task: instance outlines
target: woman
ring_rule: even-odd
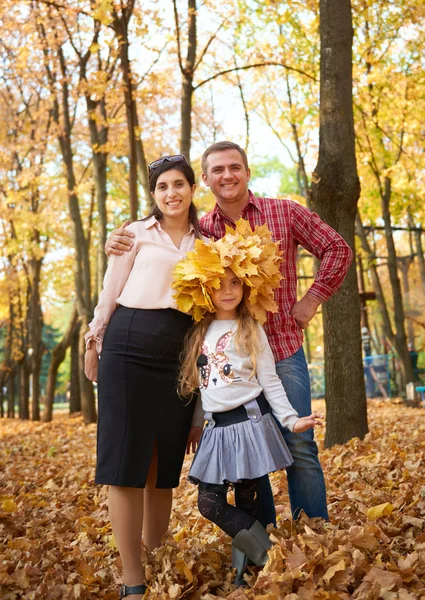
[[[186,403],[176,394],[178,359],[186,332],[191,324],[191,317],[177,310],[171,288],[173,266],[189,251],[200,236],[195,206],[192,201],[196,186],[194,172],[182,155],[164,157],[149,164],[149,185],[156,206],[149,216],[128,226],[134,234],[132,251],[123,255],[111,257],[105,277],[104,285],[86,340],[85,374],[91,381],[98,381],[99,422],[97,450],[96,483],[109,485],[108,507],[112,527],[123,564],[124,580],[120,595],[141,598],[146,590],[141,561],[141,537],[148,549],[156,548],[168,527],[172,502],[172,488],[177,487],[187,442],[195,445],[201,434],[203,421],[202,413],[194,414],[194,402]]]

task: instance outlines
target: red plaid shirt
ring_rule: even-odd
[[[283,278],[280,288],[274,293],[279,309],[277,313],[268,313],[265,328],[276,362],[293,355],[302,346],[303,336],[302,331],[290,314],[291,309],[297,300],[297,276],[296,267],[297,251],[299,244],[322,261],[313,283],[308,292],[325,303],[341,286],[353,256],[352,250],[341,236],[332,228],[321,220],[317,214],[293,201],[286,199],[257,198],[249,191],[249,201],[241,216],[248,221],[252,227],[266,223],[273,235],[275,241],[280,241],[280,248],[284,251],[282,267]],[[224,236],[226,223],[234,228],[234,222],[223,213],[217,204],[214,209],[200,219],[202,233],[206,236],[218,239]]]

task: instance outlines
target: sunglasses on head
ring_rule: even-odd
[[[173,163],[184,162],[187,164],[189,164],[186,159],[184,155],[169,155],[171,156],[166,156],[156,160],[149,164],[148,167],[149,171],[151,171],[156,168],[160,166],[165,162],[167,161]]]

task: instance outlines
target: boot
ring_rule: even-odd
[[[249,530],[243,529],[236,535],[232,542],[232,546],[244,553],[253,563],[259,566],[264,566],[267,561],[267,551],[272,545],[269,537],[266,531],[259,521],[255,521]]]
[[[233,585],[238,586],[236,587],[246,586],[247,584],[243,577],[246,571],[247,564],[248,558],[245,554],[232,545],[232,567],[236,569],[236,575],[233,581]]]

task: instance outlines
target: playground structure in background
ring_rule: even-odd
[[[393,354],[385,354],[383,355],[376,355],[364,356],[363,361],[366,394],[368,398],[392,398],[405,396],[405,391],[402,387],[399,359],[397,355]],[[325,398],[324,364],[323,360],[308,364],[310,377],[312,398]],[[415,353],[415,361],[414,372],[417,385],[425,385],[425,352]]]

